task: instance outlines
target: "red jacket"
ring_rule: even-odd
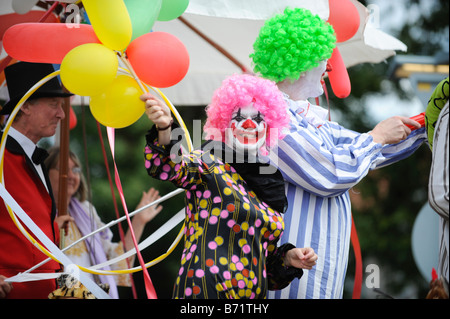
[[[13,138],[8,137],[4,157],[4,187],[40,229],[56,244],[59,240],[59,231],[54,221],[56,209],[51,190],[49,194],[36,171],[30,159],[25,155],[23,150]],[[4,201],[0,197],[0,275],[11,277],[32,267],[48,257],[44,254],[27,239],[15,225],[8,213]],[[13,284],[13,289],[7,298],[17,298],[21,299],[28,298],[46,298],[50,292],[56,289],[56,280],[41,280],[30,282]],[[62,267],[56,262],[52,260],[34,271],[40,273],[50,273],[60,271]]]

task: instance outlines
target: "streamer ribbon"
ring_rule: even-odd
[[[148,299],[157,299],[157,295],[148,271],[145,267],[145,263],[141,254],[138,248],[137,242],[128,212],[127,206],[125,200],[121,183],[116,163],[115,162],[115,153],[114,149],[115,129],[108,127],[107,129],[107,133],[113,159],[114,162],[115,178],[116,185],[118,190],[125,214],[129,225],[129,229],[134,245],[136,249],[136,253],[140,264],[142,268],[145,285],[146,292]]]
[[[6,205],[8,205],[19,219],[29,228],[41,243],[64,265],[65,269],[72,269],[75,265],[43,232],[42,231],[23,210],[9,193],[1,182],[0,185],[0,195],[3,199]],[[97,285],[82,271],[75,271],[73,274],[81,283],[99,299],[110,299],[110,296]]]

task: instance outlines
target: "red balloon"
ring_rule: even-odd
[[[32,10],[25,14],[19,14],[15,13],[5,14],[0,16],[0,40],[1,40],[5,32],[8,28],[12,26],[20,23],[35,22],[39,21],[45,13],[45,11]],[[58,18],[55,14],[51,14],[42,22],[53,23],[58,22]]]
[[[18,60],[28,62],[60,64],[67,53],[74,48],[80,45],[88,43],[101,43],[98,39],[91,25],[82,24],[75,26],[62,23],[22,23],[10,27],[5,33],[3,37],[3,46],[8,55]]]
[[[77,118],[75,113],[71,105],[70,109],[69,118],[69,129],[71,130],[75,128],[77,124]]]
[[[360,25],[360,19],[358,11],[354,4],[349,0],[329,0],[329,7],[330,13],[328,21],[333,27],[336,33],[337,42],[344,42],[348,40],[354,36],[358,29]]]
[[[149,85],[154,87],[161,88],[169,87],[176,84],[184,78],[188,70],[190,61],[188,52],[185,46],[177,37],[165,32],[152,32],[143,35],[133,40],[128,47],[126,51],[129,61],[140,80]]]
[[[331,58],[329,60],[332,70],[328,72],[328,76],[331,84],[332,89],[335,95],[339,98],[344,98],[348,97],[351,91],[351,85],[348,73],[346,67],[344,63],[341,55],[337,47],[333,51]]]

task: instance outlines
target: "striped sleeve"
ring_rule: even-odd
[[[374,142],[372,136],[368,134],[359,134],[344,128],[331,121],[318,128],[308,124],[293,125],[290,132],[279,144],[277,149],[271,155],[272,162],[282,171],[285,177],[289,182],[318,196],[330,197],[342,194],[359,182],[372,167],[375,160],[380,155],[381,145]]]
[[[427,142],[427,137],[426,132],[424,127],[419,129],[415,130],[404,140],[396,144],[390,144],[383,146],[380,156],[376,160],[374,164],[376,168],[384,167],[399,161],[408,157],[414,153],[424,142]]]

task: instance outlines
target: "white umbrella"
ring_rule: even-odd
[[[328,0],[282,0],[278,1],[268,0],[190,0],[189,6],[181,18],[195,27],[230,54],[248,71],[252,72],[252,65],[249,56],[252,51],[252,46],[265,20],[283,11],[286,6],[307,8],[325,20],[329,18],[329,11]],[[179,19],[166,22],[157,21],[152,30],[168,32],[178,37],[187,47],[190,57],[190,68],[185,78],[175,86],[162,90],[175,105],[203,105],[208,104],[215,89],[220,86],[224,78],[235,73],[242,73],[242,69],[188,27]],[[378,63],[395,54],[396,50],[406,51],[406,47],[402,42],[374,27],[369,22],[369,12],[362,4],[355,0],[351,0],[357,8],[360,16],[360,26],[358,31],[350,40],[338,44],[342,57],[347,68],[360,63]],[[1,14],[14,12],[12,5],[12,0],[4,0],[0,7]],[[23,2],[32,3],[32,0],[24,0]],[[33,9],[42,10],[41,8],[34,7]],[[0,89],[1,95],[6,93]],[[66,0],[67,3],[73,2]]]
[[[265,20],[270,17],[283,11],[286,6],[296,6],[306,8],[326,20],[329,15],[328,0],[299,0],[295,1],[245,0],[190,0],[190,4],[182,18],[194,26],[228,52],[245,67],[248,71],[252,71],[252,65],[249,56],[252,51],[252,46]],[[185,78],[175,86],[162,90],[175,105],[207,105],[215,89],[220,86],[224,78],[235,73],[241,73],[242,69],[226,57],[184,24],[178,19],[172,21],[155,23],[153,30],[168,32],[178,37],[187,47],[190,57],[190,68]],[[378,63],[395,54],[396,50],[406,51],[406,46],[400,41],[369,24],[369,10],[356,0],[352,0],[358,10],[360,17],[360,26],[356,34],[348,41],[337,44],[347,68],[362,63]]]

